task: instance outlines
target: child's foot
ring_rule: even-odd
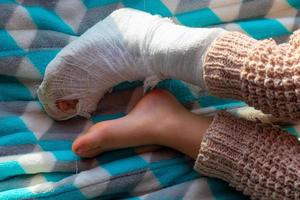
[[[210,124],[211,119],[196,115],[189,112],[181,105],[176,100],[171,94],[166,91],[156,89],[151,92],[141,99],[131,112],[126,116],[115,120],[111,120],[98,123],[91,127],[87,132],[87,133],[77,138],[73,145],[73,149],[80,157],[93,157],[105,151],[119,148],[123,148],[151,144],[157,144],[171,147],[180,151],[194,158],[196,157],[202,139],[202,135]]]

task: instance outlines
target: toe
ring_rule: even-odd
[[[97,147],[95,148],[89,149],[85,151],[80,151],[76,152],[80,157],[87,158],[94,157],[102,153],[103,151],[101,147]]]
[[[123,148],[152,144],[151,143],[149,138],[147,132],[142,131],[141,126],[134,122],[133,119],[124,117],[120,119],[102,122],[96,124],[89,129],[86,134],[82,135],[74,141],[72,148],[75,153],[82,157],[92,157],[97,155],[105,151],[116,149]]]
[[[89,152],[101,149],[103,149],[102,145],[107,145],[105,142],[105,136],[106,138],[108,134],[106,128],[106,122],[102,122],[96,124],[90,128],[89,129],[86,133],[75,140],[72,146],[73,151],[77,153],[78,155],[83,156],[89,153]]]
[[[78,100],[57,100],[56,103],[57,107],[62,111],[65,112],[70,110],[75,109],[78,102]]]

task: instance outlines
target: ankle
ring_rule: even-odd
[[[168,123],[164,123],[165,125],[164,129],[154,136],[156,140],[155,142],[160,145],[167,146],[171,148],[175,149],[195,159],[197,157],[198,151],[205,133],[212,121],[212,118],[208,118],[188,112],[182,114]]]

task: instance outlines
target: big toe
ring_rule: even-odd
[[[75,140],[72,147],[73,151],[82,157],[92,157],[97,155],[105,151],[116,149],[138,146],[142,145],[151,144],[151,138],[147,135],[142,126],[137,123],[138,119],[132,119],[132,117],[124,117],[122,118],[98,123],[91,127],[86,133]]]

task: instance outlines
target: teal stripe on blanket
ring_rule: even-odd
[[[25,188],[19,188],[21,189],[14,190],[10,190],[3,192],[0,193],[0,199],[3,200],[18,200],[27,198],[31,198],[33,194],[32,192]]]
[[[0,46],[0,53],[4,51],[17,50],[22,51],[22,50],[18,45],[10,34],[5,30],[0,30],[0,36],[1,40],[0,41],[1,41]]]
[[[76,35],[70,26],[63,21],[57,14],[45,8],[34,6],[26,7],[25,7],[32,18],[35,24],[37,25],[38,29],[49,30],[57,31],[60,32],[72,35]]]
[[[70,150],[65,150],[67,151],[54,151],[50,152],[53,153],[53,154],[59,162],[62,161],[76,161],[80,160],[80,157],[79,157]]]
[[[57,173],[51,172],[53,173],[47,173],[43,174],[44,178],[49,182],[57,182],[63,180],[63,179],[68,177],[74,175],[74,174],[70,172],[71,173],[62,173],[64,172]]]
[[[55,151],[62,150],[70,150],[72,146],[72,142],[74,141],[62,140],[39,140],[38,143],[43,150],[46,151],[53,151],[57,150]]]
[[[300,1],[298,0],[288,0],[287,2],[292,6],[297,9],[300,9]]]
[[[0,137],[3,136],[20,132],[30,131],[28,129],[20,117],[17,117],[13,116],[11,117],[0,117],[0,124],[1,128],[0,131]]]
[[[199,9],[194,11],[183,13],[177,14],[176,17],[179,21],[181,24],[192,27],[202,27],[206,26],[219,24],[223,22],[219,19],[219,18],[211,9],[207,8],[202,8],[204,9]]]
[[[135,197],[132,197],[123,199],[124,200],[143,200],[141,198]]]
[[[199,176],[195,171],[191,170],[192,162],[183,157],[182,158],[178,158],[167,160],[165,160],[161,162],[153,163],[150,167],[152,171],[155,175],[159,181],[162,187],[165,187],[176,184],[191,180],[199,177]],[[157,171],[156,168],[160,168]]]
[[[1,75],[0,76],[0,101],[4,101],[21,100],[32,100],[33,98],[32,94],[30,92],[26,87],[26,86],[21,83],[17,78],[11,76]]]
[[[128,149],[123,149],[115,150],[107,152],[102,153],[101,156],[96,157],[96,158],[100,165],[101,165],[112,162],[116,160],[124,159],[124,158],[136,156],[137,154],[137,152],[132,148],[126,148]]]
[[[107,171],[112,175],[120,175],[120,174],[128,172],[145,168],[148,166],[148,162],[145,161],[142,157],[138,156],[133,156],[125,159],[121,159],[117,161],[109,163],[106,163],[100,166],[103,168]],[[114,163],[117,162],[119,163]]]
[[[0,181],[8,177],[13,176],[24,174],[26,173],[19,163],[17,162],[19,161],[10,161],[6,162],[0,162]],[[1,197],[1,192],[0,195]]]
[[[83,2],[86,6],[89,9],[97,7],[106,6],[106,5],[113,4],[121,2],[121,0],[83,0]]]
[[[295,128],[296,127],[290,126],[282,126],[281,128],[284,130],[288,131],[288,132],[298,138],[300,137],[298,136],[300,136],[298,132]]]
[[[152,14],[158,14],[165,17],[169,17],[173,15],[172,14],[163,3],[159,0],[144,0],[140,1],[134,0],[123,0],[122,3],[127,7],[137,9],[148,12]]]
[[[54,193],[52,191],[44,194],[45,195],[37,195],[37,198],[43,197],[40,199],[51,200],[58,200],[67,199],[80,200],[84,200],[88,198],[83,194],[81,193],[79,189],[74,186],[70,184],[70,185],[65,186],[59,189],[60,190]]]
[[[116,119],[121,117],[125,116],[125,113],[121,112],[121,113],[108,114],[102,115],[96,115],[92,116],[91,120],[95,123],[103,121]]]
[[[276,36],[287,35],[291,33],[281,24],[281,23],[274,19],[266,19],[262,18],[264,19],[258,19],[246,21],[242,21],[238,23],[245,31],[253,37],[257,39],[263,39]]]
[[[246,104],[240,101],[233,100],[231,99],[219,98],[212,96],[203,96],[199,98],[198,101],[201,107],[219,106],[223,106],[237,104],[237,105],[242,104],[240,105],[244,105]]]
[[[0,4],[14,3],[16,3],[16,1],[14,0],[0,0]]]
[[[12,134],[7,135],[2,137],[0,132],[0,146],[11,146],[25,144],[35,144],[37,143],[37,139],[36,138],[32,132],[28,131],[29,132],[20,132]]]
[[[0,59],[3,58],[9,57],[12,56],[22,56],[26,55],[27,52],[22,49],[16,49],[14,50],[0,51]]]
[[[143,82],[141,81],[133,81],[131,82],[123,82],[117,85],[113,88],[113,92],[116,91],[126,90],[135,88],[139,86],[142,86],[143,84]]]
[[[56,56],[56,54],[61,50],[58,48],[56,49],[51,49],[37,50],[30,52],[28,52],[27,56],[36,68],[40,73],[43,77],[45,72],[47,64]]]

